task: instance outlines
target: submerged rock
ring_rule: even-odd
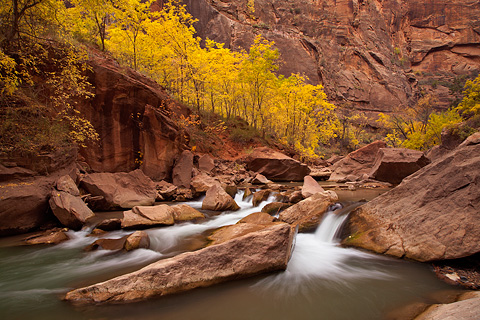
[[[154,204],[156,196],[156,187],[152,180],[148,177],[140,170],[136,170],[128,173],[95,173],[86,175],[81,182],[82,187],[93,196],[103,196],[102,200],[96,201],[93,205],[96,210],[128,209],[137,206],[148,206]]]
[[[219,184],[215,184],[208,190],[202,204],[202,209],[207,210],[220,211],[224,211],[228,210],[235,211],[240,208],[233,198],[228,194],[225,191]]]
[[[281,153],[266,147],[262,147],[260,148],[256,148],[245,160],[246,165],[248,170],[251,170],[259,173],[263,175],[268,179],[275,181],[302,181],[304,177],[310,173],[310,170],[308,166]]]
[[[184,253],[171,258],[158,261],[135,272],[120,276],[107,281],[71,291],[66,294],[65,299],[77,303],[108,303],[137,301],[156,296],[162,296],[181,292],[200,287],[206,287],[214,284],[236,279],[248,277],[263,273],[285,269],[290,256],[293,238],[293,232],[288,224],[276,224],[256,232],[252,232],[245,235],[223,243],[192,252]]]
[[[455,150],[411,175],[398,186],[352,212],[346,228],[343,244],[360,247],[380,253],[422,261],[427,261],[462,258],[480,252],[480,144],[478,140],[480,132],[470,137]]]
[[[308,198],[299,202],[283,211],[279,215],[279,220],[290,224],[295,227],[298,226],[300,231],[307,231],[318,225],[321,219],[331,205],[338,201],[338,197],[336,193],[332,191],[327,191],[325,192],[319,192]]]

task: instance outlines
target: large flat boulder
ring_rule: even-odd
[[[151,297],[178,293],[200,287],[206,287],[214,284],[236,279],[248,277],[263,273],[285,269],[290,256],[293,238],[293,232],[288,224],[276,224],[256,232],[252,232],[232,240],[196,251],[184,253],[171,258],[158,261],[139,270],[107,281],[71,291],[67,293],[65,299],[78,303],[108,303],[137,301]]]
[[[394,184],[398,184],[406,177],[430,163],[429,159],[425,157],[424,153],[420,151],[402,148],[381,148],[378,152],[372,169],[369,174],[370,178],[380,181],[388,182]]]
[[[251,170],[259,173],[263,175],[267,178],[274,181],[302,181],[304,177],[310,173],[310,170],[308,166],[281,153],[266,147],[262,147],[254,149],[253,153],[245,158],[245,162],[248,170]]]
[[[173,225],[175,221],[174,220],[174,209],[167,205],[160,205],[156,206],[137,206],[132,208],[132,210],[125,211],[123,214],[123,218],[121,223],[121,227],[126,229],[141,228],[146,228],[163,225]]]
[[[422,261],[426,261],[461,258],[480,252],[480,133],[476,133],[450,153],[421,169],[408,177],[398,186],[352,212],[345,231],[344,244],[363,248],[380,253]]]
[[[93,196],[100,196],[104,198],[92,204],[96,210],[103,210],[126,209],[132,208],[135,206],[149,206],[154,204],[156,196],[156,187],[153,181],[140,170],[136,170],[128,173],[123,172],[115,173],[94,173],[86,175],[81,182],[81,186],[89,193]]]
[[[299,231],[307,231],[318,225],[321,219],[331,205],[338,201],[338,197],[336,193],[332,191],[327,191],[323,192],[319,192],[306,199],[301,201],[294,205],[286,209],[279,214],[278,220],[291,224],[295,227],[298,225]]]
[[[351,153],[331,166],[330,168],[332,172],[328,181],[352,181],[361,180],[368,177],[375,162],[378,150],[382,148],[386,148],[385,142],[381,141],[376,141]]]

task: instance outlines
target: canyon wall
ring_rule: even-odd
[[[281,73],[288,75],[292,73],[302,73],[308,76],[311,82],[322,84],[330,100],[340,106],[364,111],[368,113],[389,112],[415,103],[421,93],[432,93],[437,97],[439,107],[446,108],[461,96],[462,87],[466,79],[476,76],[480,69],[480,3],[476,0],[402,0],[254,0],[254,9],[248,8],[248,0],[183,0],[188,10],[198,21],[195,25],[198,35],[224,43],[229,47],[236,50],[249,48],[257,34],[261,34],[267,39],[274,42],[282,55]]]

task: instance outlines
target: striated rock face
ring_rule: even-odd
[[[100,143],[83,149],[80,153],[94,171],[107,172],[131,171],[140,166],[145,173],[154,180],[170,179],[175,157],[183,150],[184,140],[184,134],[171,119],[170,115],[177,113],[187,113],[186,109],[173,102],[162,88],[152,81],[129,69],[119,67],[115,62],[93,54],[89,63],[92,70],[89,76],[89,81],[95,88],[95,97],[90,101],[78,107],[85,118],[91,122],[100,136]]]
[[[230,280],[248,277],[261,273],[285,269],[290,256],[293,236],[290,226],[286,224],[276,224],[262,230],[250,233],[226,242],[199,250],[178,255],[172,258],[161,260],[135,272],[118,277],[107,281],[71,291],[66,295],[65,299],[79,303],[102,303],[128,302],[140,300],[155,296],[163,296],[193,289],[199,287],[204,287]]]
[[[470,137],[455,150],[436,161],[424,167],[404,180],[400,185],[352,212],[346,228],[344,244],[360,247],[380,253],[422,261],[463,258],[480,252],[480,169],[480,132]]]
[[[442,105],[446,107],[462,92],[457,91],[452,95],[450,89],[458,88],[458,83],[480,70],[480,7],[477,0],[460,0],[456,1],[440,0],[403,0],[366,1],[362,0],[255,0],[255,12],[248,12],[246,0],[183,0],[191,14],[199,20],[195,25],[198,35],[224,43],[233,49],[250,47],[256,34],[261,34],[267,39],[275,42],[284,62],[279,71],[284,74],[303,73],[310,78],[311,82],[323,84],[329,99],[341,105],[352,106],[359,110],[370,112],[387,112],[399,106],[413,104],[420,87],[437,94]]]

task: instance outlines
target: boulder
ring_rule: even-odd
[[[99,249],[115,251],[123,249],[128,235],[121,238],[115,239],[107,239],[105,238],[99,239],[95,241],[91,244],[84,248],[84,251],[91,252],[89,251],[94,251]]]
[[[84,226],[88,219],[89,219],[95,216],[91,209],[87,207],[87,206],[80,197],[77,197],[63,191],[53,190],[49,201],[50,207],[53,213],[62,224],[67,227],[74,230],[80,230]]]
[[[85,175],[81,183],[82,187],[93,196],[102,196],[103,199],[92,204],[96,210],[108,210],[132,208],[135,206],[146,206],[154,204],[156,196],[156,188],[154,182],[140,170],[136,170],[128,173],[96,173]]]
[[[38,178],[26,182],[14,181],[0,183],[0,236],[4,236],[25,233],[37,229],[50,222],[56,219],[48,210],[48,201],[54,181],[48,178]]]
[[[36,235],[30,236],[24,240],[25,243],[29,245],[46,244],[58,244],[65,241],[69,240],[69,238],[66,232],[69,229],[64,229],[54,228],[56,229],[49,230]]]
[[[139,228],[145,228],[162,225],[174,225],[174,209],[167,205],[159,205],[157,206],[137,206],[132,208],[132,210],[126,211],[124,212],[121,227],[126,229]]]
[[[478,319],[479,312],[480,308],[480,292],[472,292],[470,293],[462,294],[459,299],[455,302],[446,304],[436,304],[431,306],[426,310],[415,318],[415,320],[442,320],[446,319],[471,320]]]
[[[204,171],[210,173],[215,167],[214,159],[209,156],[208,154],[203,154],[205,155],[200,156],[198,162],[198,166],[199,170]]]
[[[184,150],[179,157],[173,169],[172,175],[173,183],[176,186],[186,188],[190,188],[192,178],[193,162],[194,157],[192,152],[188,150]]]
[[[268,179],[275,181],[302,181],[304,177],[310,173],[310,170],[308,166],[281,153],[266,147],[263,147],[254,149],[253,153],[249,155],[244,159],[248,170],[251,170],[259,173],[263,175]]]
[[[189,221],[200,219],[204,219],[205,215],[197,210],[188,205],[184,204],[178,204],[180,205],[175,205],[170,207],[174,210],[173,213],[174,219],[176,222]]]
[[[402,148],[380,148],[377,154],[375,162],[369,174],[370,178],[380,181],[388,182],[394,184],[399,184],[403,179],[431,162],[429,159],[425,157],[424,153],[420,151]]]
[[[303,198],[307,198],[316,193],[321,192],[325,192],[325,191],[312,176],[304,176],[304,181],[301,192],[303,197]]]
[[[293,238],[293,233],[289,225],[281,223],[273,225],[220,244],[192,252],[184,253],[171,258],[160,260],[134,272],[83,288],[72,290],[66,294],[65,299],[77,303],[111,303],[139,301],[150,297],[167,295],[181,292],[200,287],[206,287],[214,284],[236,279],[248,277],[263,273],[285,269],[290,256]]]
[[[236,223],[238,224],[247,223],[251,224],[264,225],[268,225],[274,222],[275,220],[276,219],[269,214],[265,212],[257,212],[249,215],[243,218]]]
[[[115,218],[111,218],[113,219],[108,219],[103,221],[98,224],[97,224],[95,228],[105,231],[112,231],[121,229],[121,219]]]
[[[162,181],[156,184],[157,193],[157,197],[159,195],[163,200],[168,201],[173,199],[177,192],[178,188],[178,187],[172,184],[162,180]]]
[[[260,185],[272,183],[272,181],[268,180],[264,175],[257,173],[253,179],[251,181],[252,184],[255,184]]]
[[[220,183],[218,179],[212,177],[205,173],[200,173],[202,174],[197,175],[193,178],[191,182],[191,186],[195,193],[198,194],[206,193],[208,189],[212,187],[217,184],[219,185]]]
[[[212,232],[212,234],[206,238],[211,242],[207,245],[211,246],[226,242],[236,238],[240,237],[249,233],[254,232],[265,229],[266,225],[257,224],[251,223],[239,223],[241,224],[230,225],[222,227]]]
[[[123,248],[126,252],[141,248],[148,249],[150,245],[150,240],[148,234],[144,231],[137,231],[127,237],[124,244]]]
[[[455,150],[404,179],[402,183],[393,189],[352,212],[345,230],[344,244],[363,248],[380,253],[422,261],[426,261],[461,258],[480,252],[480,181],[480,132],[470,137]]]
[[[361,180],[364,175],[368,176],[375,162],[378,150],[382,148],[386,148],[385,142],[381,141],[376,141],[349,154],[344,158],[338,161],[330,168],[333,171],[328,181],[352,181]]]
[[[296,204],[286,209],[279,214],[278,220],[288,223],[295,227],[298,225],[299,231],[307,231],[318,225],[321,219],[331,205],[338,201],[338,197],[336,193],[332,191],[327,191],[323,192],[319,192],[308,198],[299,202]]]
[[[264,206],[261,211],[269,214],[270,215],[276,215],[278,214],[285,209],[291,206],[292,205],[291,203],[273,202]]]
[[[244,200],[248,198],[248,197],[253,195],[254,192],[255,194],[255,189],[253,188],[247,187],[244,189],[244,193],[242,199]]]
[[[202,209],[206,210],[219,211],[225,211],[229,210],[234,211],[238,210],[240,208],[233,198],[225,192],[223,188],[219,184],[215,184],[210,188],[208,190],[202,204]]]
[[[63,191],[70,194],[74,196],[80,196],[80,193],[78,188],[74,180],[68,175],[65,175],[61,177],[56,181],[56,189],[60,191]]]
[[[262,191],[258,191],[253,194],[252,203],[254,207],[256,207],[260,205],[260,203],[267,200],[271,193],[271,190],[260,190]]]

